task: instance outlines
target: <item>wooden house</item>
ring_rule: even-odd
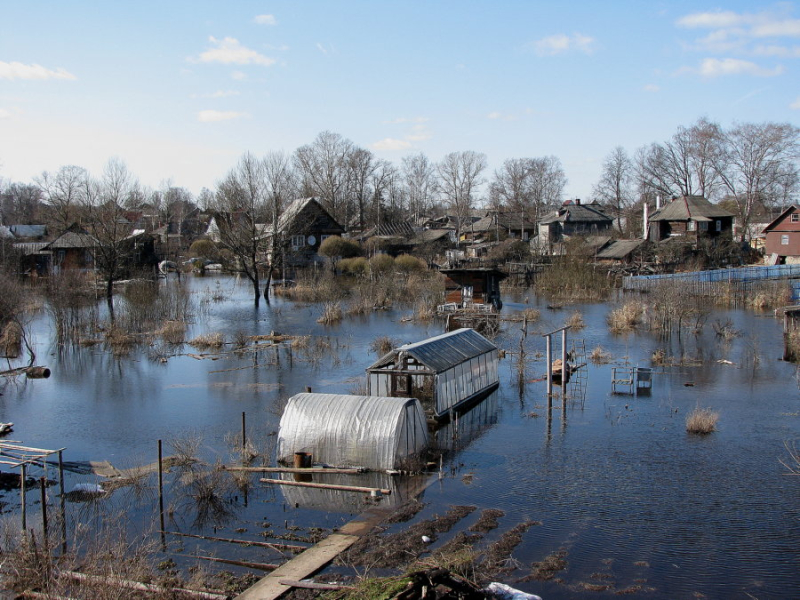
[[[318,259],[317,253],[322,242],[330,236],[341,236],[345,230],[321,204],[313,197],[294,200],[282,213],[279,218],[276,230],[288,263],[295,265],[306,265],[312,263]],[[264,226],[265,238],[271,237],[274,228],[270,224]]]
[[[649,239],[656,242],[675,237],[683,237],[693,242],[703,238],[712,239],[725,236],[732,237],[734,215],[720,206],[713,204],[701,196],[683,196],[674,199],[657,210],[648,218],[649,230]]]
[[[449,268],[440,270],[446,276],[445,283],[445,303],[450,304],[455,304],[456,308],[464,308],[474,305],[485,305],[499,310],[502,306],[500,295],[500,282],[507,277],[504,272],[494,268],[482,267],[471,268],[465,267],[463,268]]]
[[[538,228],[536,223],[531,222],[522,213],[498,212],[493,212],[468,226],[463,232],[465,239],[478,240],[492,240],[497,241],[509,238],[514,238],[526,241],[535,236]]]
[[[47,245],[44,249],[51,252],[52,256],[51,268],[56,272],[65,269],[94,269],[94,251],[99,244],[98,240],[75,225],[74,225]]]
[[[595,208],[591,206],[581,204],[580,200],[565,202],[560,208],[544,216],[538,223],[538,244],[545,249],[552,250],[555,244],[561,242],[566,238],[576,235],[597,235],[610,230],[613,224],[612,218]]]
[[[800,262],[800,207],[793,205],[786,209],[762,230],[765,237],[764,245],[765,253],[776,257],[778,263],[793,262]]]
[[[472,329],[463,328],[418,342],[404,345],[391,351],[367,369],[369,394],[393,397],[414,397],[420,399],[427,412],[438,420],[448,420],[451,411],[465,410],[486,397],[499,386],[498,366],[499,362],[499,350],[493,343]]]

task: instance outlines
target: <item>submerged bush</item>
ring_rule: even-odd
[[[395,259],[394,263],[396,269],[402,273],[408,274],[416,272],[420,272],[425,270],[427,266],[423,261],[413,256],[406,254],[402,254]]]
[[[317,320],[318,323],[327,324],[331,324],[339,321],[343,318],[343,313],[339,302],[329,302],[325,304],[325,306],[322,315]]]
[[[607,322],[612,333],[618,333],[635,330],[641,323],[644,312],[644,306],[641,302],[634,301],[625,303],[622,307],[612,310],[607,317]]]
[[[369,271],[369,264],[366,258],[362,257],[355,257],[353,258],[346,258],[339,261],[338,266],[342,273],[354,276],[365,276]]]
[[[686,426],[687,432],[697,434],[708,434],[715,431],[717,422],[719,418],[719,413],[707,408],[700,408],[698,407],[688,414],[686,420]]]
[[[387,273],[393,270],[395,261],[392,257],[386,254],[379,254],[372,257],[369,261],[370,269],[374,277],[375,276],[379,276]]]

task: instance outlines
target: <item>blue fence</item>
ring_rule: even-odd
[[[628,276],[623,278],[623,290],[649,290],[661,283],[671,282],[691,285],[695,284],[751,282],[774,279],[800,279],[800,265],[778,265],[774,266],[755,266],[671,274],[636,276]],[[800,284],[793,284],[793,297],[796,293],[800,298]]]

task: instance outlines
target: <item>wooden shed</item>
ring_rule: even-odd
[[[459,309],[474,304],[481,304],[490,305],[499,310],[502,306],[500,290],[500,282],[507,276],[501,271],[494,268],[463,268],[440,269],[446,277],[445,283],[446,303],[455,303]]]
[[[499,384],[498,366],[499,362],[499,350],[493,343],[472,329],[463,328],[418,342],[404,345],[390,352],[368,368],[368,393],[384,396],[420,398],[427,411],[437,420],[447,420],[452,410],[465,409],[489,395]]]

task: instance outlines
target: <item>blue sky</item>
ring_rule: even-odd
[[[244,152],[292,151],[329,129],[399,165],[403,156],[422,151],[435,162],[451,151],[474,150],[487,154],[491,172],[509,158],[557,155],[568,177],[566,197],[589,198],[605,156],[619,144],[632,154],[639,146],[668,139],[677,129],[705,116],[727,127],[736,122],[800,122],[800,3],[670,1],[574,2],[520,1],[233,1],[44,2],[0,0],[0,178],[28,183],[39,172],[75,163],[98,175],[108,158],[121,157],[146,186],[160,187],[167,179],[196,193],[220,180]]]

